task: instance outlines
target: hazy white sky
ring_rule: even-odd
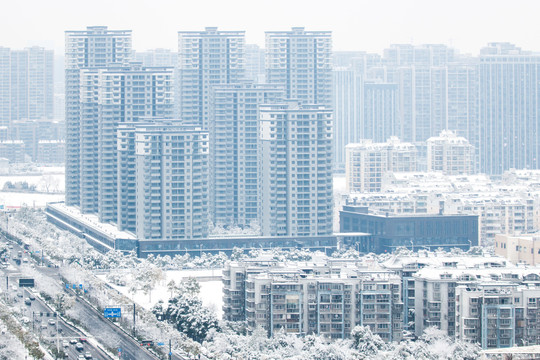
[[[37,45],[54,48],[55,52],[63,52],[65,30],[81,30],[90,25],[107,25],[111,29],[133,29],[133,46],[137,51],[160,47],[177,50],[177,30],[201,30],[208,26],[217,26],[223,30],[246,30],[246,41],[264,46],[264,31],[287,30],[294,26],[303,26],[308,30],[332,30],[335,50],[362,50],[379,53],[391,43],[442,43],[450,45],[465,53],[477,54],[480,48],[488,42],[499,41],[511,41],[525,49],[540,51],[540,0],[301,0],[60,0],[3,0],[0,9],[0,46],[15,48]]]

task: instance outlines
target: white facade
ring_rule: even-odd
[[[53,51],[36,46],[18,50],[0,47],[0,126],[7,125],[13,120],[23,120],[50,119],[54,118],[53,83]]]
[[[66,204],[78,206],[81,204],[81,144],[80,139],[81,135],[80,82],[80,69],[91,69],[104,68],[110,64],[127,62],[131,56],[131,30],[110,30],[102,26],[93,26],[81,31],[66,31],[65,36],[66,40],[65,61],[65,98],[66,110],[65,114],[66,120]]]
[[[311,105],[302,105],[298,102],[290,101],[284,104],[264,105],[259,106],[260,125],[259,134],[260,168],[261,226],[262,236],[304,236],[327,235],[332,233],[333,206],[332,153],[332,111],[323,106]]]
[[[427,171],[440,171],[448,175],[464,175],[473,173],[473,169],[474,149],[465,138],[456,136],[452,131],[445,130],[435,137],[430,137],[427,141]]]
[[[245,37],[245,31],[218,31],[216,27],[208,27],[203,31],[178,31],[178,46],[179,58],[178,69],[179,73],[176,98],[177,113],[179,118],[190,123],[202,125],[203,129],[208,129],[210,92],[213,85],[236,83],[242,80],[245,75]]]
[[[305,104],[318,104],[330,107],[332,103],[332,67],[331,63],[332,51],[332,40],[330,31],[305,31],[303,27],[294,27],[289,31],[272,31],[266,32],[266,66],[267,72],[266,79],[268,83],[284,85],[287,99],[297,100]]]
[[[479,58],[479,87],[480,147],[479,152],[481,164],[480,170],[488,174],[501,174],[508,169],[540,169],[540,137],[537,130],[540,126],[539,101],[540,83],[537,79],[540,75],[540,55],[526,52],[509,43],[494,43],[483,49]]]
[[[417,163],[417,151],[414,145],[400,142],[396,137],[391,137],[386,143],[374,143],[370,140],[365,139],[359,143],[346,145],[346,183],[348,192],[377,192],[381,190],[382,182],[384,174],[388,172],[405,172],[416,171]]]
[[[387,173],[383,178],[380,192],[370,194],[355,192],[349,194],[349,201],[355,201],[357,205],[370,207],[370,211],[376,211],[380,213],[405,214],[467,214],[479,216],[479,237],[483,245],[491,244],[497,234],[515,234],[530,233],[538,229],[540,221],[540,194],[536,185],[539,177],[538,171],[508,171],[501,180],[491,180],[485,175],[446,176],[439,172],[431,173],[412,172],[408,173]]]
[[[41,140],[38,142],[37,157],[37,162],[44,164],[63,164],[65,161],[65,142],[61,140]]]
[[[10,163],[21,163],[25,162],[25,145],[23,141],[19,140],[4,140],[0,142],[0,158],[8,159]]]
[[[284,95],[283,88],[277,85],[271,85],[245,83],[241,84],[219,85],[214,87],[211,97],[209,133],[210,137],[210,208],[211,218],[214,223],[226,226],[236,225],[242,227],[246,227],[259,222],[259,172],[258,159],[259,153],[258,138],[259,132],[258,105],[277,103],[283,101]]]
[[[338,170],[344,168],[346,155],[345,148],[346,144],[355,143],[365,137],[363,133],[362,123],[363,107],[363,79],[357,72],[350,68],[335,68],[332,72],[333,79],[332,88],[333,99],[332,104],[334,110],[335,148],[334,146],[335,160],[335,166]]]
[[[232,320],[247,321],[249,332],[260,326],[271,335],[281,331],[298,335],[319,334],[331,339],[339,339],[348,338],[355,325],[362,325],[368,327],[385,341],[400,341],[402,334],[402,304],[400,298],[400,278],[391,272],[382,270],[361,270],[351,261],[336,259],[322,259],[311,262],[283,263],[262,260],[258,263],[255,259],[245,263],[230,263],[224,271],[224,318]]]
[[[208,189],[207,185],[208,169],[208,133],[197,127],[181,125],[178,121],[161,121],[135,123],[124,128],[132,126],[133,138],[132,148],[127,151],[134,151],[134,158],[127,158],[128,167],[135,167],[135,193],[128,194],[135,197],[135,208],[125,217],[128,222],[133,212],[135,213],[137,238],[141,241],[150,240],[172,240],[205,238],[208,234]]]
[[[105,69],[82,70],[80,77],[81,84],[80,109],[80,151],[81,187],[80,205],[83,212],[97,212],[100,221],[117,223],[118,219],[118,192],[122,193],[122,187],[129,182],[118,181],[117,148],[117,129],[119,124],[131,122],[147,117],[172,118],[172,68],[144,68],[135,63],[128,66],[111,66]]]

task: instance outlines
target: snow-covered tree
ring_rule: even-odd
[[[210,310],[203,306],[201,299],[199,298],[200,286],[194,279],[189,279],[188,281],[180,283],[174,296],[169,299],[167,305],[160,301],[151,309],[158,320],[165,321],[171,324],[179,331],[195,341],[200,342],[204,340],[211,329],[219,329],[218,320],[216,316]]]
[[[353,342],[353,346],[366,356],[371,356],[377,354],[380,350],[384,349],[386,345],[383,340],[379,336],[372,333],[369,327],[361,326],[355,326],[351,332],[351,337]]]

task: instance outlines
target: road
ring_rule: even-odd
[[[55,312],[44,302],[29,288],[19,288],[16,279],[20,277],[24,277],[19,266],[13,261],[8,268],[2,270],[3,276],[10,280],[7,291],[3,293],[9,305],[21,314],[24,326],[34,333],[44,343],[49,343],[67,353],[67,359],[78,359],[79,354],[90,355],[92,359],[105,360],[110,360],[111,357],[94,344],[86,342],[82,343],[82,350],[75,349],[75,343],[85,339],[85,335],[56,316]],[[65,340],[68,346],[63,346]]]
[[[140,346],[140,344],[129,335],[105,318],[86,302],[77,296],[70,313],[75,314],[82,327],[88,330],[95,342],[114,350],[119,359],[126,360],[156,360],[160,358]],[[11,292],[11,299],[16,301],[16,306],[28,317],[32,316],[32,310],[34,319],[39,314],[34,325],[38,335],[41,330],[44,339],[48,340],[56,338],[56,326],[42,326],[48,319],[46,315],[49,311],[49,318],[53,318],[51,309],[45,311],[46,305],[37,298],[30,306],[23,304],[28,294],[16,295],[22,290],[11,288],[16,284],[15,279],[21,276],[24,266],[32,266],[43,275],[52,278],[59,283],[61,283],[57,268],[37,265],[29,255],[17,244],[10,242],[13,247],[11,251],[12,257],[8,268],[2,270],[5,276],[11,277],[8,292]],[[83,344],[84,350],[78,353],[73,343],[65,348],[69,355],[69,359],[76,359],[79,354],[91,353],[94,359],[111,359],[108,355],[101,351],[97,347],[92,345],[92,340]],[[68,342],[73,338],[77,339],[85,336],[72,329],[62,321],[59,321],[59,337],[65,337]],[[14,259],[19,258],[19,251],[22,252],[22,258],[27,258],[29,263],[16,264]],[[180,356],[173,354],[173,360],[183,360]],[[64,339],[58,342],[61,348]]]

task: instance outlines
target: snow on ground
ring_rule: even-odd
[[[210,269],[208,270],[171,270],[163,272],[165,279],[159,282],[149,294],[146,294],[141,290],[134,294],[129,292],[129,278],[126,282],[128,286],[120,286],[108,283],[108,284],[144,308],[149,309],[161,299],[166,304],[171,294],[166,285],[173,279],[178,284],[182,279],[186,280],[191,277],[198,280],[201,288],[200,296],[204,306],[215,312],[219,319],[223,316],[222,307],[223,303],[222,292],[222,283],[221,279],[222,269]],[[107,283],[106,274],[99,274],[98,277]],[[219,276],[220,280],[213,280]]]
[[[6,175],[0,176],[0,189],[3,189],[5,183],[9,181],[14,184],[26,182],[30,186],[35,185],[37,191],[46,192],[51,192],[60,193],[64,192],[65,186],[65,175],[62,173],[49,173],[45,174],[16,175]]]
[[[333,180],[334,202],[334,216],[333,227],[335,232],[340,232],[339,219],[339,212],[344,204],[344,196],[347,192],[346,191],[346,179],[344,174],[340,174],[338,175],[334,175]]]
[[[341,194],[346,193],[346,178],[344,174],[340,174],[338,175],[334,175],[333,180],[333,182],[334,192],[337,193]]]
[[[51,202],[55,202],[64,201],[65,197],[64,194],[54,194],[32,193],[8,192],[0,192],[0,206],[4,205],[5,208],[12,207],[45,207],[46,203]]]

